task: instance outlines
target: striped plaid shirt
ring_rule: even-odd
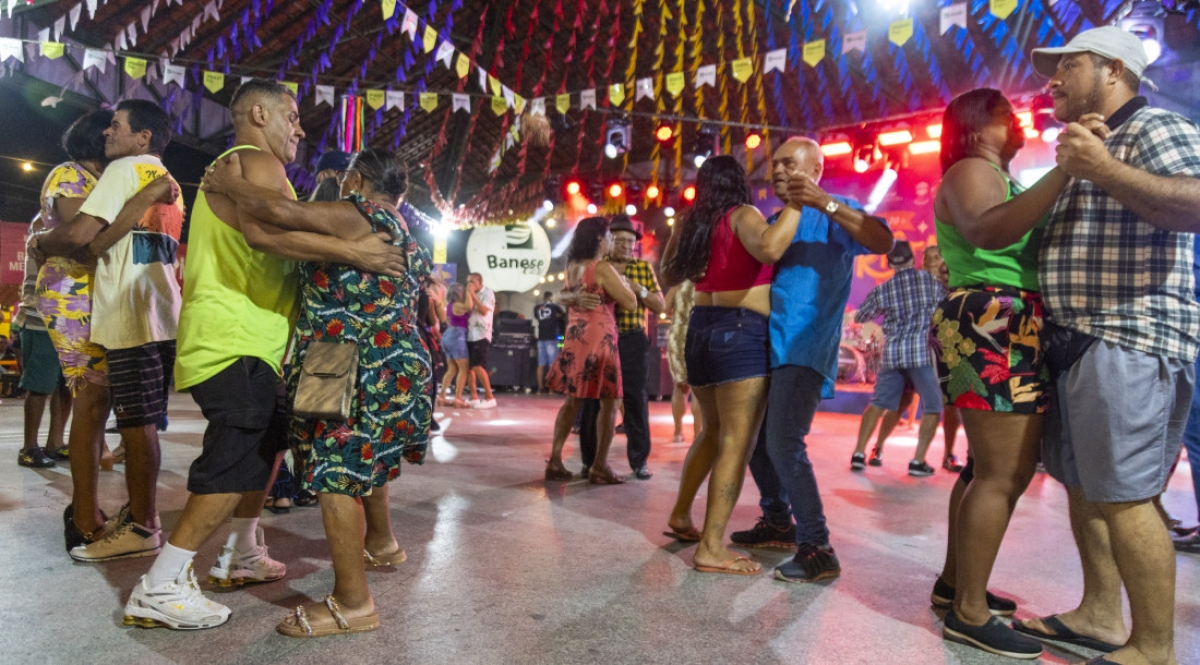
[[[647,262],[633,257],[626,266],[623,273],[636,294],[639,290],[636,285],[640,284],[645,287],[649,293],[658,293],[659,287],[652,269]],[[634,310],[627,310],[618,306],[616,309],[618,332],[627,332],[645,328],[646,310],[640,301]]]
[[[1135,214],[1091,181],[1073,179],[1058,199],[1051,213],[1040,252],[1039,278],[1048,316],[1057,324],[1132,350],[1192,362],[1200,355],[1200,308],[1195,299],[1192,269],[1193,234],[1166,231],[1140,220]],[[1114,131],[1105,142],[1111,154],[1120,161],[1151,174],[1169,177],[1200,177],[1200,128],[1179,114],[1145,106],[1145,99],[1136,98],[1112,115],[1108,122]]]
[[[871,291],[855,314],[855,322],[862,323],[883,316],[883,330],[886,340],[882,361],[882,369],[913,368],[933,365],[933,357],[929,346],[930,328],[933,312],[946,293],[943,287],[926,271],[910,267],[897,269],[893,277]]]

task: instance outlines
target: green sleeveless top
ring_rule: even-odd
[[[183,390],[209,379],[242,357],[258,357],[279,372],[298,312],[299,280],[297,263],[251,249],[241,232],[221,221],[208,205],[204,192],[199,190],[191,212],[188,248],[184,268],[183,301],[179,319],[175,373],[177,389]],[[237,150],[258,148],[244,144],[225,151],[218,160]]]
[[[1040,220],[1037,226],[1012,245],[999,250],[986,250],[975,247],[965,240],[956,227],[935,218],[938,245],[949,272],[949,287],[953,289],[977,285],[1010,286],[1029,291],[1039,291],[1039,284],[1037,271],[1039,247],[1047,217]],[[1025,189],[996,165],[991,165],[1003,176],[1008,186],[1006,202]]]

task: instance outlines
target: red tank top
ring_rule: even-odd
[[[719,221],[712,235],[710,256],[705,277],[694,285],[698,292],[740,291],[756,286],[770,283],[774,272],[773,266],[761,263],[748,252],[733,232],[730,223],[731,213],[738,208],[731,208]]]

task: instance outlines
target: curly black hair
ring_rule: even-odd
[[[663,264],[662,271],[667,282],[674,284],[690,279],[694,281],[706,271],[710,257],[713,232],[720,220],[733,207],[752,204],[752,197],[744,169],[738,161],[730,156],[718,156],[707,159],[698,171],[696,182],[696,197],[693,207],[687,212],[678,230],[679,240],[674,252]]]

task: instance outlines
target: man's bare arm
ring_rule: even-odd
[[[160,176],[145,186],[126,203],[115,220],[101,231],[88,245],[89,251],[96,256],[104,254],[109,248],[133,229],[136,224],[144,215],[148,208],[156,203],[174,203],[180,194],[179,185],[168,176]]]
[[[47,255],[54,256],[68,256],[92,242],[106,226],[105,222],[90,215],[78,213],[50,231],[42,235],[38,243],[40,250]]]

